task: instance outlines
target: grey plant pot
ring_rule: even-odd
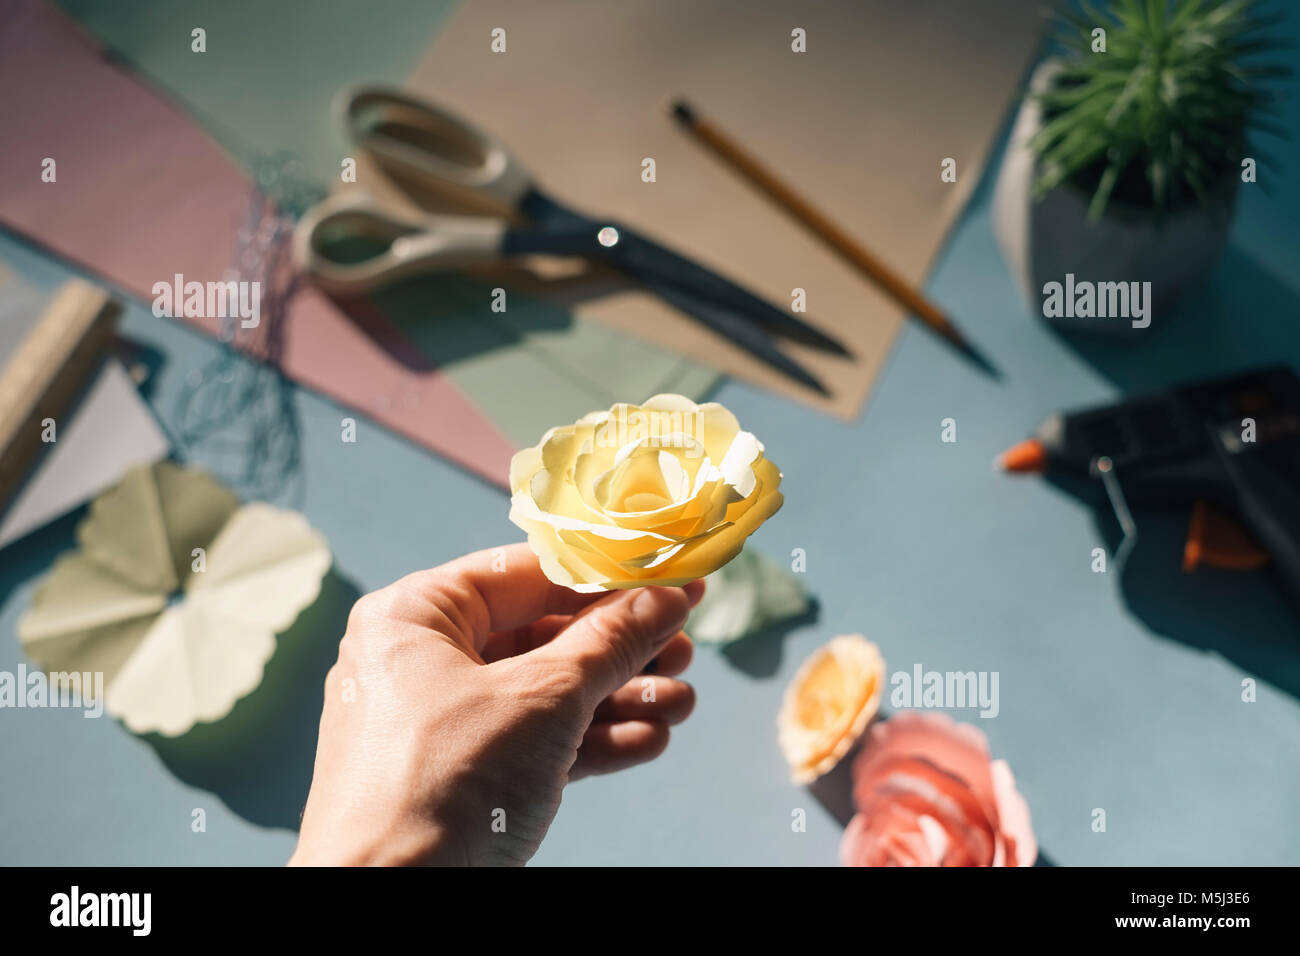
[[[1065,329],[1116,335],[1148,333],[1160,326],[1182,293],[1206,276],[1224,247],[1235,198],[1235,178],[1224,184],[1226,202],[1217,212],[1196,207],[1174,214],[1157,225],[1145,209],[1113,203],[1096,225],[1087,223],[1088,195],[1064,184],[1035,201],[1031,194],[1037,166],[1027,143],[1040,127],[1040,108],[1036,99],[1027,95],[1020,108],[997,180],[993,204],[994,231],[1002,254],[1032,314],[1044,316],[1045,287],[1050,281],[1064,284],[1069,273],[1076,283],[1150,282],[1149,324],[1137,329],[1128,318],[1045,317],[1049,323]],[[1031,77],[1030,90],[1037,93],[1045,89],[1060,65],[1051,59],[1040,64]]]

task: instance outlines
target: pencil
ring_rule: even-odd
[[[779,178],[712,122],[699,116],[689,104],[679,98],[671,107],[672,116],[698,140],[747,179],[759,190],[880,287],[905,309],[991,372],[995,371],[985,358],[970,344],[944,313],[897,273]]]

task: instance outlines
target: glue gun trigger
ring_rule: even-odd
[[[1258,547],[1249,534],[1236,519],[1204,500],[1195,503],[1192,510],[1182,561],[1183,571],[1189,573],[1204,565],[1229,570],[1255,570],[1269,562],[1269,554]]]

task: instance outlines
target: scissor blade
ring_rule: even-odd
[[[565,211],[563,218],[552,218],[551,224],[508,231],[503,246],[505,255],[542,254],[580,256],[606,261],[628,274],[647,283],[653,279],[657,288],[675,287],[698,301],[708,301],[731,312],[739,321],[747,321],[768,332],[779,334],[823,350],[846,356],[851,353],[839,341],[770,304],[742,287],[641,235],[618,225],[589,219]]]
[[[780,350],[765,330],[727,308],[699,298],[677,286],[654,277],[638,277],[647,289],[677,308],[692,316],[730,341],[748,351],[778,371],[826,396],[830,394],[821,381]]]
[[[764,329],[822,349],[846,356],[850,354],[846,347],[838,340],[774,306],[743,287],[638,233],[620,227],[618,242],[607,250],[607,254],[619,267],[645,281],[653,277],[666,285],[675,285],[696,298],[709,301],[760,324]]]
[[[592,221],[557,228],[528,228],[507,230],[502,249],[505,256],[539,254],[579,256],[606,261],[640,282],[650,291],[793,379],[825,395],[830,393],[818,379],[778,349],[763,323],[754,321],[752,311],[743,314],[685,287],[681,282],[665,279],[661,269],[633,267],[638,258],[613,253],[624,241],[627,231]],[[640,258],[651,255],[642,251]]]

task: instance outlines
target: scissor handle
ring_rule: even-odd
[[[490,204],[513,210],[531,187],[531,177],[498,139],[443,108],[384,87],[363,86],[341,91],[337,108],[348,139],[428,186],[451,192],[463,199],[487,200]]]
[[[358,294],[380,288],[405,277],[438,269],[479,264],[499,259],[506,230],[505,220],[478,216],[454,216],[406,213],[377,206],[367,194],[350,191],[327,199],[312,209],[298,222],[293,239],[294,265],[325,291],[337,294]],[[348,240],[361,240],[370,247],[354,257],[331,255],[331,249]]]

